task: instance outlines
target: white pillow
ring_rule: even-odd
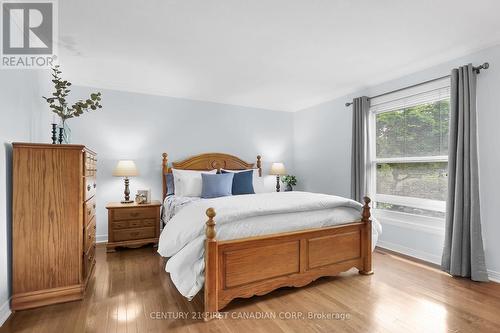
[[[253,169],[253,185],[254,191],[256,194],[261,193],[273,192],[268,189],[267,188],[265,184],[265,176],[259,177],[259,169]],[[250,169],[240,170],[234,170],[222,169],[222,170],[235,173],[244,172],[249,170]]]
[[[251,169],[235,170],[225,169],[221,169],[221,170],[234,173],[246,172],[250,170],[251,170],[255,171],[253,173],[254,177],[258,177],[258,171],[260,170],[256,169]]]
[[[177,169],[172,169],[172,171],[174,182],[174,193],[176,196],[191,197],[201,197],[202,189],[202,173],[209,174],[216,174],[217,170],[216,169],[208,171],[183,170]]]

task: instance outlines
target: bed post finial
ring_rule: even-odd
[[[217,215],[213,208],[209,208],[205,211],[208,217],[208,221],[206,223],[205,257],[205,271],[204,300],[205,315],[204,320],[207,321],[215,317],[219,308],[219,289],[217,276],[219,271],[218,264],[218,249],[217,242],[215,238],[216,234],[214,217]]]
[[[168,171],[168,154],[164,152],[163,154],[162,152],[162,164],[163,174],[166,174]]]
[[[216,224],[214,220],[213,220],[216,215],[216,211],[212,208],[208,208],[206,211],[206,215],[207,215],[209,219],[206,223],[206,236],[208,241],[214,240],[216,236],[215,226]]]
[[[163,201],[166,197],[167,191],[166,179],[166,175],[168,172],[168,154],[164,152],[163,154],[162,152],[162,181],[163,197]]]
[[[370,220],[371,215],[370,210],[370,205],[371,199],[367,196],[366,195],[363,199],[364,203],[362,214],[362,221],[365,222],[369,222]]]
[[[363,199],[364,203],[362,213],[362,218],[361,220],[364,224],[362,228],[362,252],[363,262],[362,267],[359,271],[360,274],[365,275],[369,275],[373,274],[372,257],[372,224],[370,210],[370,204],[371,200],[367,195]]]
[[[256,164],[259,171],[259,177],[262,177],[261,159],[261,155],[257,155],[257,164]]]

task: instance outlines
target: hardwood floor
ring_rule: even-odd
[[[490,283],[474,283],[464,279],[454,279],[434,268],[388,253],[377,251],[374,256],[374,276],[361,276],[354,270],[333,278],[323,278],[303,288],[283,288],[265,296],[234,300],[225,310],[226,319],[216,319],[209,322],[191,318],[192,312],[203,311],[201,293],[191,302],[186,301],[177,291],[163,269],[163,261],[151,247],[107,253],[104,246],[98,246],[96,271],[89,284],[86,297],[80,301],[17,312],[0,328],[0,332],[164,332],[313,332],[500,332],[500,284]],[[332,315],[338,319],[325,319],[322,315]],[[308,319],[309,312],[321,318]],[[186,312],[188,318],[175,318]],[[259,319],[245,317],[268,317]]]

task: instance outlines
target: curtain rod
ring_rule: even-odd
[[[375,96],[369,97],[368,98],[369,100],[375,98],[376,98],[404,90],[415,87],[432,82],[445,78],[450,77],[450,75],[447,75],[429,80],[412,85],[387,92]],[[478,74],[479,74],[481,69],[487,69],[489,68],[489,64],[490,63],[486,62],[481,65],[476,67],[473,67],[473,71],[474,71]],[[354,103],[352,102],[349,102],[345,103],[345,106],[348,107]]]

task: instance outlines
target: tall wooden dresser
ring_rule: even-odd
[[[82,145],[62,145],[19,143],[13,143],[13,215],[12,238],[12,282],[13,292],[11,308],[17,310],[82,299],[95,264],[95,232],[96,154]]]

